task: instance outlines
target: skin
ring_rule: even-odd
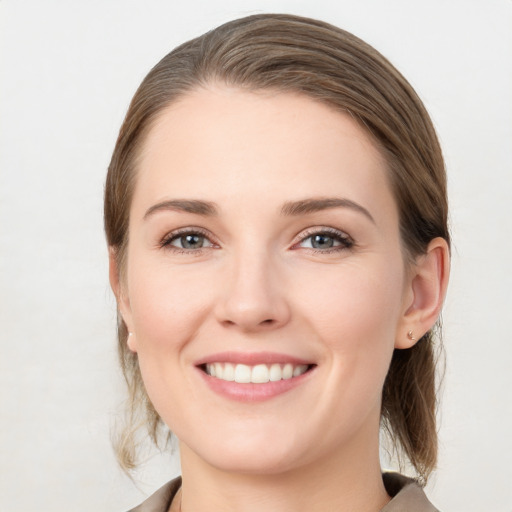
[[[414,344],[406,335],[411,328],[418,340],[436,321],[446,288],[448,252],[445,242],[436,238],[416,264],[406,266],[399,237],[398,214],[381,155],[354,119],[298,94],[268,92],[250,92],[214,85],[193,91],[165,110],[148,135],[141,156],[130,215],[128,257],[122,280],[112,251],[111,280],[124,319],[130,331],[129,348],[137,353],[147,393],[161,416],[180,441],[183,480],[182,511],[271,511],[380,510],[389,499],[382,484],[378,445],[381,391],[394,348],[406,348]],[[300,358],[314,365],[297,386],[268,400],[238,401],[212,391],[196,364],[203,357],[227,351],[239,354],[278,353]],[[343,199],[342,205],[282,213],[288,203],[329,198]],[[183,248],[183,229],[200,235],[194,248]],[[191,203],[168,203],[186,200],[215,204],[215,213]],[[314,248],[312,235],[328,235],[327,244]]]

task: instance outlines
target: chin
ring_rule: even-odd
[[[288,444],[280,443],[268,436],[260,443],[250,436],[241,443],[233,442],[233,440],[225,439],[213,446],[209,443],[203,450],[200,446],[186,447],[193,450],[197,456],[211,466],[219,470],[230,473],[258,475],[264,475],[284,473],[294,467],[294,463],[302,454]]]
[[[258,453],[235,454],[225,457],[216,457],[209,461],[211,465],[222,471],[231,473],[251,475],[275,475],[285,473],[293,468],[293,464],[289,457],[279,456],[275,454],[262,454],[260,450]]]

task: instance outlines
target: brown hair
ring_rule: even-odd
[[[159,114],[171,103],[194,88],[214,82],[252,90],[265,89],[299,92],[341,111],[349,112],[371,136],[386,159],[392,188],[399,212],[401,237],[405,255],[411,260],[423,253],[433,238],[441,237],[448,241],[446,183],[443,158],[433,125],[421,101],[404,77],[376,50],[350,33],[320,21],[289,15],[261,14],[232,21],[178,47],[162,59],[147,75],[134,96],[119,134],[108,172],[105,191],[105,227],[108,244],[115,252],[122,273],[128,238],[129,212],[140,147]],[[422,480],[426,481],[437,460],[435,347],[433,332],[428,332],[411,349],[395,350],[384,386],[382,400],[382,422],[398,449],[406,455]],[[136,356],[126,347],[127,327],[118,314],[118,345],[121,364],[130,392],[128,425],[118,445],[118,455],[123,468],[134,467],[136,426],[146,425],[154,442],[162,422],[145,393]]]

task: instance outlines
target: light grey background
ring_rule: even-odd
[[[321,18],[354,32],[384,53],[410,79],[431,112],[444,148],[448,170],[454,244],[451,286],[444,313],[447,369],[441,419],[441,454],[439,469],[427,491],[441,511],[512,511],[512,344],[509,334],[512,311],[512,2],[508,0],[473,1],[349,0],[280,1],[48,0],[1,0],[0,5],[1,80],[0,85],[0,416],[0,509],[8,511],[125,511],[179,470],[175,458],[154,457],[138,472],[139,489],[118,470],[110,445],[110,430],[124,393],[115,357],[115,306],[107,281],[107,255],[102,229],[102,192],[105,172],[120,124],[135,88],[152,65],[177,44],[227,20],[246,14],[268,11],[289,12]]]

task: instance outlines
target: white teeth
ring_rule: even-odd
[[[237,364],[235,368],[235,382],[240,383],[250,383],[251,381],[251,367],[246,365],[241,364]]]
[[[251,382],[256,383],[265,383],[269,381],[269,370],[266,365],[262,364],[258,365],[257,365],[252,368],[251,378]]]
[[[242,364],[220,363],[219,362],[206,364],[206,373],[211,376],[227,381],[234,381],[238,383],[260,383],[275,382],[281,380],[287,380],[304,374],[308,369],[308,365],[294,365],[287,363],[283,365],[277,364],[268,365],[260,364],[254,366],[250,366]]]
[[[285,364],[282,371],[283,379],[288,379],[292,378],[293,374],[293,367],[292,365],[288,363],[289,364]]]
[[[293,377],[297,377],[301,375],[307,371],[307,365],[298,365],[300,366],[296,366],[293,371]]]
[[[272,364],[270,368],[270,373],[269,377],[270,381],[278,381],[282,379],[282,370],[280,365],[278,364]]]
[[[234,365],[230,363],[226,363],[224,366],[224,370],[223,372],[222,379],[228,381],[234,381],[235,379],[235,369]]]

